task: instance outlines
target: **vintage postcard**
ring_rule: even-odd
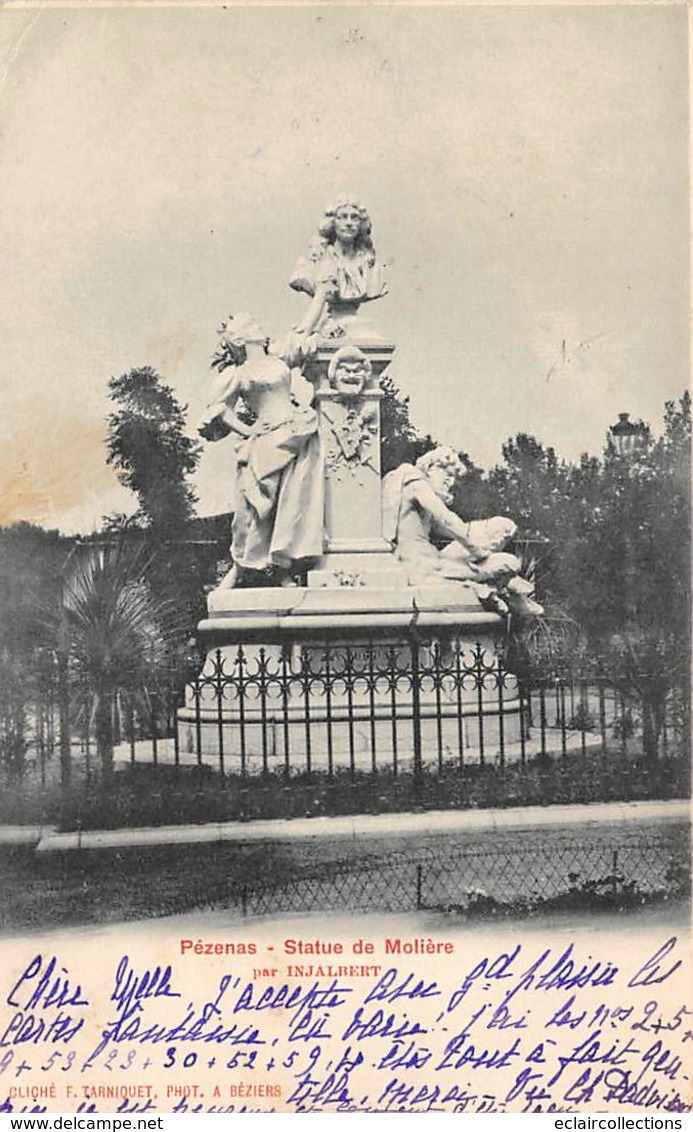
[[[80,1114],[85,1129],[102,1113],[117,1114],[123,1128],[158,1127],[161,1113],[288,1112],[645,1114],[673,1130],[693,1105],[689,831],[690,683],[689,103],[687,6],[680,4],[9,4],[0,7],[0,311],[3,405],[0,454],[0,1114]]]

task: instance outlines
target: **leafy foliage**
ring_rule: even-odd
[[[630,458],[620,457],[609,440],[601,459],[584,455],[576,466],[558,461],[552,448],[545,448],[534,438],[521,434],[503,447],[503,463],[490,472],[486,482],[495,494],[496,507],[548,539],[542,594],[551,614],[560,609],[579,629],[578,639],[567,649],[568,656],[578,648],[605,657],[610,671],[618,674],[625,695],[643,700],[645,713],[645,748],[652,758],[657,754],[666,701],[676,686],[684,682],[690,655],[691,502],[690,497],[691,444],[691,398],[687,392],[678,403],[666,402],[662,436],[656,440],[646,428],[641,445]],[[525,625],[524,655],[531,657],[540,641],[544,625]],[[515,648],[522,655],[522,641]]]
[[[381,474],[385,475],[403,463],[414,463],[422,455],[434,447],[436,443],[430,435],[422,435],[411,422],[408,397],[403,397],[390,375],[386,372],[380,379],[380,385],[384,395],[381,404]]]
[[[115,692],[120,689],[134,690],[145,676],[153,680],[158,669],[165,665],[167,652],[162,627],[168,608],[155,603],[144,580],[141,562],[121,546],[109,547],[90,547],[75,557],[64,583],[61,603],[57,612],[56,629],[65,633],[77,678],[98,692]]]
[[[186,407],[180,404],[173,391],[152,368],[142,367],[112,379],[108,386],[116,409],[108,418],[107,461],[116,468],[121,482],[137,494],[140,506],[134,516],[112,515],[104,526],[106,534],[129,537],[132,547],[139,547],[146,565],[145,572],[150,589],[164,603],[176,608],[191,635],[204,609],[204,586],[210,572],[208,557],[192,537],[196,497],[189,481],[199,462],[201,446],[186,434]]]
[[[112,766],[115,714],[124,695],[128,695],[131,704],[144,699],[152,692],[166,687],[168,677],[175,668],[175,655],[181,629],[170,603],[154,597],[145,579],[146,563],[124,543],[109,547],[89,546],[82,548],[73,558],[65,574],[60,602],[46,614],[47,641],[66,662],[74,698],[80,703],[94,727],[103,770],[108,773]]]
[[[430,767],[417,784],[412,771],[382,767],[376,773],[339,768],[331,778],[323,774],[296,773],[288,777],[280,770],[264,775],[227,774],[223,779],[209,765],[200,767],[133,766],[118,773],[110,791],[91,798],[75,797],[69,810],[63,812],[63,828],[95,829],[202,822],[319,817],[349,814],[410,812],[414,809],[477,809],[558,804],[588,804],[597,801],[684,797],[688,787],[688,760],[664,758],[653,765],[641,758],[621,757],[613,750],[606,759],[601,752],[584,756],[580,753],[507,765],[502,767],[469,763],[461,774],[458,763],[446,766],[442,775]]]
[[[198,443],[185,435],[185,410],[176,399],[172,390],[152,368],[144,367],[110,380],[109,387],[112,399],[120,407],[108,417],[107,462],[116,468],[120,482],[135,492],[139,498],[138,525],[155,527],[164,532],[173,532],[192,517],[196,496],[187,479],[196,469],[201,450]]]
[[[0,766],[11,779],[18,779],[24,771],[27,752],[27,739],[32,723],[32,698],[41,694],[46,676],[46,657],[42,654],[45,643],[45,627],[36,615],[39,602],[49,605],[56,602],[60,586],[60,572],[71,551],[71,540],[29,523],[20,523],[0,531]]]

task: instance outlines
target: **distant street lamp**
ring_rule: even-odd
[[[622,411],[619,415],[619,420],[609,428],[609,434],[619,457],[630,461],[643,446],[647,438],[649,431],[648,427],[642,420],[630,421],[630,414]]]
[[[626,483],[631,483],[629,494],[632,504],[634,500],[633,491],[637,491],[637,474],[631,474],[631,463],[641,450],[645,447],[649,433],[649,427],[641,420],[631,422],[629,413],[621,412],[617,422],[609,427],[609,435],[618,456],[623,461],[618,479],[624,492]],[[636,593],[635,550],[633,543],[633,531],[627,522],[623,535],[624,541],[624,587],[626,626],[632,630],[636,627],[638,618]]]

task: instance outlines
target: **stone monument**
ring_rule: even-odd
[[[361,309],[387,294],[384,270],[373,243],[370,218],[363,204],[346,194],[327,208],[310,252],[299,260],[289,285],[308,296],[307,312],[292,332],[272,342],[249,315],[232,315],[223,326],[213,365],[219,372],[200,432],[203,437],[235,446],[235,498],[231,551],[234,567],[208,598],[208,615],[198,629],[208,648],[201,689],[190,691],[179,717],[185,741],[202,756],[222,745],[232,760],[240,742],[244,762],[262,758],[264,769],[287,753],[288,727],[293,727],[292,752],[310,756],[309,715],[322,712],[330,719],[331,758],[354,761],[354,725],[364,727],[382,754],[412,755],[411,740],[393,717],[393,678],[365,681],[362,688],[346,679],[337,694],[329,673],[352,664],[354,650],[365,650],[378,672],[400,671],[423,723],[439,729],[446,719],[459,737],[465,711],[487,711],[489,729],[494,727],[492,694],[467,686],[448,665],[448,678],[426,683],[411,668],[409,642],[415,639],[426,655],[442,655],[454,639],[457,661],[473,651],[486,674],[495,672],[494,646],[504,627],[501,613],[540,613],[515,557],[502,550],[515,525],[502,518],[467,524],[448,508],[451,485],[463,469],[454,451],[441,449],[380,479],[380,379],[391,360],[396,346],[382,337]],[[243,645],[241,666],[255,665],[260,676],[239,684],[230,674],[237,671],[239,643]],[[504,729],[513,721],[514,683],[504,677]],[[305,680],[292,685],[291,672],[310,673],[308,703]],[[449,540],[442,552],[430,542],[432,535]],[[269,665],[285,679],[268,679]]]

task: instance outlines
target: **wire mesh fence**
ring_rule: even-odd
[[[491,847],[450,850],[428,849],[411,854],[390,853],[373,860],[328,864],[272,884],[245,884],[231,888],[225,901],[247,916],[318,911],[429,911],[462,913],[529,912],[541,908],[619,906],[687,895],[690,884],[690,847],[685,831],[673,830],[663,834],[624,836],[618,839],[560,839],[546,843],[518,845],[517,839],[506,839]]]

